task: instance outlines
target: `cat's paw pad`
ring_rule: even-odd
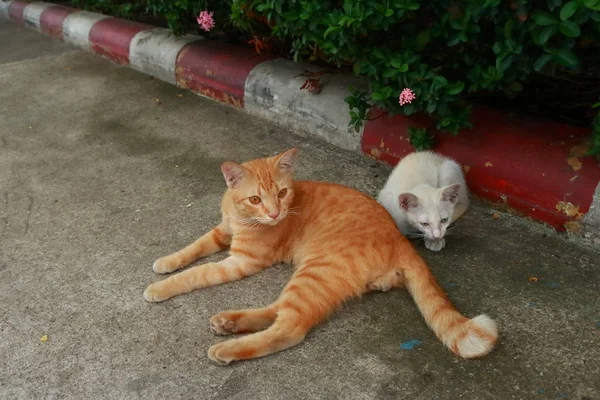
[[[433,240],[429,239],[425,239],[425,247],[430,250],[435,251],[439,251],[444,248],[445,244],[445,237],[440,239]]]
[[[163,257],[156,260],[153,265],[153,270],[155,273],[162,274],[169,273],[181,268],[181,266],[176,260],[172,258],[167,256],[168,257]]]
[[[219,335],[229,335],[237,332],[235,321],[230,320],[221,316],[221,314],[218,314],[211,317],[210,322],[210,328],[213,333]]]
[[[215,363],[221,366],[225,366],[231,363],[235,359],[231,355],[231,346],[230,341],[218,343],[210,347],[207,353],[208,358]]]
[[[143,294],[145,300],[149,302],[160,302],[166,300],[170,297],[165,294],[161,287],[160,282],[157,282],[152,284],[147,287]]]

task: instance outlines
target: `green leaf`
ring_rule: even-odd
[[[401,69],[401,68],[404,63],[402,59],[398,57],[393,57],[390,62],[391,66],[397,69]],[[405,72],[404,70],[403,72]]]
[[[550,11],[553,11],[554,9],[562,4],[562,0],[547,0],[547,5]]]
[[[420,8],[420,4],[419,3],[415,1],[416,2],[409,2],[406,4],[406,8],[411,11],[414,11],[419,9]]]
[[[331,33],[336,32],[342,29],[341,28],[340,26],[331,26],[329,27],[328,27],[324,34],[323,38],[327,38],[327,36]]]
[[[510,19],[505,23],[504,28],[504,35],[506,39],[510,39],[512,36],[512,29],[514,25],[515,21],[514,19]]]
[[[465,84],[462,82],[455,82],[457,83],[447,85],[447,93],[450,95],[455,95],[463,91]]]
[[[588,8],[595,10],[598,10],[598,8],[600,5],[600,0],[583,0],[583,4]]]
[[[568,67],[575,67],[579,64],[579,60],[577,56],[569,49],[564,48],[557,51],[554,55],[555,59],[560,63]]]
[[[405,116],[406,114],[407,116],[413,114],[416,110],[416,106],[412,103],[408,104],[407,104],[402,107],[402,110]]]
[[[533,14],[533,18],[536,24],[541,26],[545,26],[550,25],[557,24],[561,21],[559,19],[550,13],[545,11],[538,11]]]
[[[439,124],[440,124],[441,127],[446,127],[452,122],[452,118],[450,117],[445,117],[445,118],[441,120]]]
[[[563,34],[569,37],[576,37],[580,36],[581,32],[579,26],[575,23],[571,21],[563,21],[560,25],[560,29]]]
[[[460,36],[458,34],[454,34],[451,38],[452,39],[449,39],[447,43],[450,47],[454,46],[460,42],[461,40]]]
[[[370,94],[372,99],[377,101],[378,100],[382,100],[384,99],[384,95],[382,93],[378,92],[374,92]]]
[[[409,65],[405,63],[400,66],[399,71],[405,73],[403,72],[407,72],[409,69]]]
[[[390,78],[396,76],[396,74],[399,72],[395,69],[388,68],[390,69],[386,69],[382,74],[383,77],[386,78]]]
[[[495,54],[500,54],[502,51],[502,46],[500,42],[496,42],[493,46],[492,49]]]
[[[448,83],[447,79],[445,77],[438,75],[433,80],[434,83],[440,86],[446,86]]]
[[[580,6],[580,4],[578,0],[572,0],[564,5],[561,10],[560,13],[560,18],[563,22],[564,21],[568,19],[577,11]]]
[[[538,40],[538,44],[541,45],[545,44],[549,39],[549,38],[557,32],[557,26],[555,25],[551,25],[543,28],[539,35]]]
[[[422,31],[417,35],[416,42],[419,48],[422,48],[426,46],[430,40],[431,34],[431,30],[427,29]]]
[[[551,54],[544,54],[537,59],[534,65],[534,69],[536,72],[540,72],[543,68],[553,57]]]
[[[385,16],[388,17],[392,16],[394,13],[395,12],[391,9],[387,9],[385,12]]]
[[[510,89],[515,92],[519,92],[523,90],[523,86],[520,82],[516,81],[514,81],[510,83],[509,88]]]

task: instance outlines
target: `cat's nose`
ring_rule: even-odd
[[[434,230],[433,232],[433,236],[435,239],[439,239],[441,237],[441,233],[440,230]]]
[[[277,212],[269,213],[268,216],[273,219],[276,219],[280,214],[280,213],[278,210]]]

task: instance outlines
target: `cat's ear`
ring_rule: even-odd
[[[228,188],[233,188],[239,183],[246,173],[248,171],[244,167],[240,165],[233,162],[226,162],[221,165],[221,170],[227,184]]]
[[[443,201],[447,201],[453,204],[456,204],[458,200],[459,196],[459,191],[461,187],[461,184],[454,184],[449,186],[448,186],[441,189],[441,200]]]
[[[399,195],[398,200],[400,207],[405,211],[409,211],[418,207],[419,207],[419,202],[418,197],[411,193],[403,193]]]
[[[279,156],[276,162],[282,172],[292,173],[298,150],[296,148],[292,148]]]

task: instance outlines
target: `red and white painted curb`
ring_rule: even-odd
[[[317,136],[344,149],[362,152],[393,165],[411,150],[408,140],[408,127],[433,127],[428,118],[380,115],[376,110],[358,133],[349,127],[348,107],[344,100],[350,87],[369,88],[365,80],[346,74],[324,74],[319,76],[324,89],[317,95],[300,89],[306,78],[303,74],[307,70],[318,72],[319,68],[255,53],[249,48],[216,42],[192,35],[177,37],[161,28],[43,2],[0,1],[0,18],[8,19],[102,56],[116,63],[128,66],[167,82],[239,108],[287,127],[301,134]],[[568,227],[571,231],[600,229],[600,167],[596,158],[581,157],[581,169],[574,171],[567,163],[570,151],[589,135],[589,130],[552,122],[520,118],[495,110],[476,107],[473,118],[474,128],[463,132],[457,136],[440,135],[437,151],[454,158],[465,166],[467,181],[473,193],[490,200],[500,202],[528,216],[562,230]]]

